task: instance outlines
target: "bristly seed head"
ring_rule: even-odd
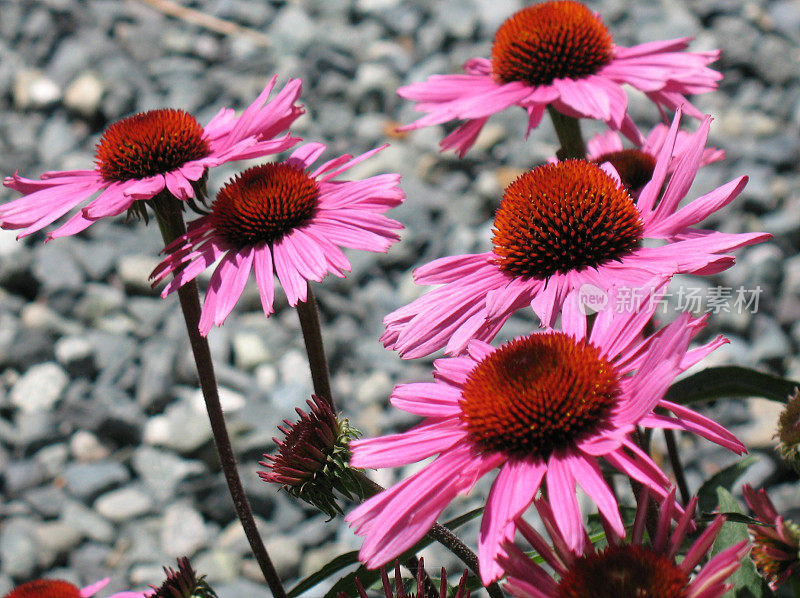
[[[656,160],[653,155],[638,149],[626,149],[604,154],[593,161],[599,165],[605,162],[610,162],[619,175],[622,183],[629,192],[633,193],[643,188],[651,179],[655,168]]]
[[[497,266],[508,275],[514,277],[546,279],[555,274],[599,266],[612,260],[618,260],[638,248],[644,227],[639,212],[627,191],[597,165],[583,160],[569,160],[564,162],[543,165],[525,173],[508,186],[495,217],[493,243]]]
[[[560,598],[683,598],[687,596],[688,578],[672,560],[646,547],[639,545],[615,545],[597,553],[583,556],[576,560],[559,582],[555,597]]]
[[[191,115],[181,110],[169,109],[160,109],[137,114],[114,123],[106,129],[96,149],[96,167],[106,181],[121,181],[145,178],[174,171],[188,162],[209,156],[210,149],[202,127]]]
[[[38,579],[22,584],[18,586],[5,596],[5,598],[81,598],[80,589],[67,581],[60,580]]]
[[[577,340],[562,332],[547,332],[517,339],[500,347],[475,366],[462,388],[461,419],[474,443],[487,452],[500,452],[520,457],[537,457],[545,459],[555,450],[572,446],[583,437],[599,429],[616,403],[620,393],[617,374],[614,368],[600,353],[599,349],[584,340]]]
[[[211,219],[216,231],[234,246],[241,247],[266,242],[270,243],[278,241],[285,234],[308,221],[313,215],[318,203],[319,191],[316,181],[301,168],[287,163],[269,163],[246,170],[229,182],[219,192],[211,208]]]
[[[517,81],[533,86],[547,85],[560,78],[578,79],[594,74],[611,61],[613,54],[613,40],[606,27],[588,8],[573,0],[559,0],[546,2],[527,7],[508,18],[497,31],[491,53],[493,74],[502,84]]]

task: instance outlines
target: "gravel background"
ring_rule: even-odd
[[[101,594],[161,582],[161,566],[187,554],[216,587],[221,598],[263,595],[257,570],[232,511],[216,461],[176,300],[156,297],[146,282],[161,247],[156,227],[105,220],[81,235],[42,245],[42,234],[17,243],[12,232],[0,231],[0,596],[17,583],[39,576],[60,576],[83,584],[111,574],[113,583]],[[0,0],[0,173],[37,177],[42,171],[89,167],[99,135],[108,124],[132,113],[166,106],[186,109],[205,122],[223,105],[240,109],[250,103],[272,74],[303,78],[306,113],[294,128],[304,139],[329,143],[331,153],[360,152],[385,142],[395,123],[413,120],[412,106],[395,95],[396,88],[435,73],[456,72],[467,57],[487,55],[496,26],[523,3],[505,0],[404,1],[400,0],[195,0],[184,4],[263,34],[272,44],[267,48],[242,35],[225,36],[164,15],[136,0]],[[800,257],[800,173],[797,166],[800,117],[800,1],[707,0],[628,2],[609,0],[589,4],[602,13],[620,45],[692,35],[695,49],[722,48],[720,91],[697,98],[697,105],[715,116],[711,141],[728,151],[729,160],[701,171],[692,193],[696,196],[742,173],[752,178],[739,200],[712,218],[711,225],[730,232],[765,230],[775,239],[742,253],[737,265],[714,280],[681,278],[675,285],[763,288],[758,314],[715,314],[709,329],[726,332],[732,341],[702,364],[740,363],[800,378]],[[435,127],[390,140],[393,146],[351,173],[355,177],[400,171],[409,201],[391,214],[406,225],[402,242],[385,255],[350,252],[353,274],[317,285],[335,391],[345,413],[368,435],[412,424],[412,419],[386,408],[393,383],[428,379],[429,361],[403,362],[378,343],[383,315],[420,294],[410,278],[411,267],[444,255],[486,250],[492,214],[504,185],[519,172],[555,153],[555,138],[548,123],[522,141],[523,111],[512,110],[492,119],[475,148],[462,160],[436,151],[444,129]],[[210,333],[222,394],[248,490],[279,572],[288,579],[309,573],[336,554],[360,545],[341,521],[323,525],[324,519],[257,480],[257,459],[272,446],[274,427],[311,393],[297,318],[279,291],[277,316],[265,320],[252,285],[225,326]],[[800,512],[796,478],[770,456],[776,409],[764,401],[718,403],[710,412],[735,428],[759,458],[746,477],[753,485],[769,485],[779,506]],[[690,484],[734,458],[705,442],[692,449]],[[632,111],[640,126],[655,122],[658,114],[640,97],[632,96]],[[245,165],[238,164],[213,171],[209,187],[212,191]],[[531,326],[519,317],[504,332],[510,337]],[[460,568],[449,558],[429,554],[428,564]],[[378,479],[388,484],[398,472],[379,472]],[[0,201],[17,196],[2,188]]]

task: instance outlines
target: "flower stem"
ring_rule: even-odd
[[[677,447],[676,436],[674,430],[665,428],[663,431],[664,432],[667,449],[671,465],[681,497],[681,501],[684,506],[687,505],[691,497],[686,479],[684,470]]]
[[[577,159],[586,159],[586,147],[581,132],[579,119],[573,117],[567,116],[548,106],[547,109],[559,140],[561,147],[557,153],[558,160]]]
[[[323,343],[318,309],[314,295],[309,284],[307,290],[307,301],[299,302],[296,307],[300,322],[312,377],[312,381],[315,394],[329,403],[331,408],[335,413],[335,407],[331,390],[328,366]]]
[[[198,326],[201,312],[198,288],[194,280],[178,288],[178,296],[197,370],[200,384],[221,465],[237,515],[243,527],[253,553],[272,592],[274,598],[288,597],[260,536],[237,470],[235,458],[220,402],[211,355],[207,339],[200,335]],[[159,226],[166,245],[184,233],[185,229],[180,204],[177,199],[170,202],[163,202],[156,213]]]
[[[426,535],[449,550],[456,556],[480,579],[478,557],[450,530],[438,523],[434,523]],[[352,469],[361,484],[364,497],[369,498],[381,492],[385,489],[370,479],[360,470]],[[493,583],[485,587],[491,598],[503,598],[504,594],[497,583]]]

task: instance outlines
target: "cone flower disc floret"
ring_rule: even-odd
[[[346,518],[364,540],[359,556],[370,568],[379,566],[408,549],[425,534],[444,508],[459,494],[467,493],[478,479],[496,468],[500,468],[487,500],[478,541],[480,572],[485,584],[501,577],[502,569],[495,561],[503,541],[514,535],[514,519],[526,509],[540,488],[546,489],[558,528],[570,547],[581,552],[586,541],[576,494],[576,481],[620,536],[624,533],[617,502],[600,473],[600,459],[664,496],[668,482],[664,473],[629,437],[635,427],[687,429],[740,454],[746,449],[727,429],[691,410],[662,399],[673,378],[724,342],[722,337],[689,352],[689,341],[702,327],[704,322],[684,314],[656,334],[642,340],[642,331],[652,315],[654,305],[631,313],[616,313],[610,309],[598,313],[589,336],[584,318],[563,318],[561,331],[548,330],[517,339],[496,349],[478,339],[468,343],[466,355],[436,360],[433,382],[397,386],[390,400],[399,409],[427,418],[421,424],[405,433],[353,441],[351,466],[368,468],[395,467],[410,464],[438,455],[430,465],[354,509]],[[672,412],[676,418],[652,413],[656,406]]]
[[[556,580],[546,570],[532,560],[516,545],[506,542],[500,560],[509,575],[505,588],[516,598],[622,598],[635,597],[658,598],[719,598],[733,586],[725,582],[739,566],[748,549],[746,540],[735,544],[704,563],[706,557],[726,518],[719,515],[690,546],[684,558],[679,562],[675,560],[689,531],[693,526],[692,519],[698,500],[694,497],[682,514],[676,505],[673,490],[660,504],[656,535],[648,545],[644,543],[645,520],[647,516],[648,491],[642,492],[644,500],[640,500],[632,533],[628,543],[610,526],[606,525],[607,548],[597,549],[585,538],[583,551],[570,550],[556,523],[552,506],[541,498],[534,502],[551,540],[550,544],[520,517],[516,525],[523,536],[558,576]],[[672,519],[678,522],[670,533]],[[701,569],[693,574],[695,567],[702,563]]]
[[[585,284],[606,292],[613,286],[628,288],[629,295],[643,297],[675,273],[712,274],[728,269],[735,261],[729,251],[770,238],[766,233],[729,234],[693,227],[734,199],[744,187],[748,177],[740,177],[680,207],[703,161],[710,118],[681,146],[682,154],[672,163],[678,137],[679,110],[662,144],[650,179],[634,200],[609,162],[601,165],[579,159],[544,165],[523,174],[507,188],[495,218],[492,252],[440,258],[414,271],[416,283],[442,286],[384,317],[386,330],[381,339],[386,347],[399,351],[404,358],[418,358],[443,348],[452,355],[462,352],[471,338],[490,341],[513,313],[529,304],[544,326],[552,326],[561,311],[571,318],[582,317],[578,293]]]
[[[79,588],[71,583],[63,580],[43,579],[34,580],[20,585],[7,594],[3,598],[90,598],[107,585],[111,578],[107,578],[85,587]],[[115,593],[108,598],[146,598],[147,592],[126,592]]]
[[[243,292],[250,270],[254,272],[264,312],[268,317],[274,310],[274,274],[278,277],[291,306],[307,299],[307,280],[321,281],[329,272],[341,278],[352,268],[341,247],[384,253],[400,237],[396,231],[403,226],[382,214],[403,202],[405,196],[399,185],[400,174],[386,174],[355,181],[333,181],[335,177],[384,148],[378,148],[356,157],[345,155],[330,160],[311,171],[311,166],[327,148],[321,143],[308,143],[295,150],[287,161],[253,167],[234,178],[220,191],[208,214],[189,224],[187,233],[164,249],[167,256],[151,275],[155,284],[175,274],[161,294],[165,297],[196,277],[219,260],[210,281],[199,324],[200,334],[207,335],[211,328],[222,324]]]
[[[272,100],[267,100],[278,78],[274,76],[255,101],[237,118],[232,109],[223,108],[203,127],[191,115],[181,110],[163,109],[137,114],[117,122],[106,129],[97,147],[95,169],[45,172],[38,181],[15,176],[5,178],[4,185],[26,195],[0,207],[0,226],[5,229],[21,229],[19,237],[28,235],[54,222],[94,195],[100,193],[64,224],[48,235],[53,238],[76,234],[101,218],[120,215],[130,209],[140,209],[137,200],[150,200],[165,192],[180,200],[191,200],[201,193],[207,169],[230,161],[256,158],[285,151],[300,140],[284,132],[304,111],[296,102],[302,90],[300,79],[290,80]]]
[[[686,52],[690,38],[651,42],[628,48],[616,45],[599,16],[581,3],[570,0],[557,0],[531,5],[514,14],[501,25],[495,36],[490,59],[474,58],[464,64],[464,75],[433,75],[425,81],[400,88],[398,92],[402,97],[418,102],[415,109],[428,114],[402,129],[409,130],[456,120],[466,121],[441,142],[442,150],[455,149],[462,157],[473,144],[489,116],[516,104],[528,111],[528,132],[539,124],[547,106],[571,117],[603,120],[612,130],[619,130],[635,142],[641,142],[641,135],[627,114],[627,95],[622,85],[627,84],[645,93],[661,109],[682,107],[687,114],[701,119],[704,115],[688,102],[685,95],[713,91],[723,75],[707,67],[718,58],[720,52]]]

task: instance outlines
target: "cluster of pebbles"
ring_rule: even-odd
[[[414,420],[389,408],[386,398],[397,381],[421,381],[430,377],[430,360],[404,362],[378,343],[383,315],[420,295],[410,276],[412,268],[439,256],[487,250],[493,212],[509,180],[555,153],[556,139],[547,121],[523,141],[524,112],[515,109],[493,118],[466,159],[438,153],[441,126],[397,136],[394,128],[415,118],[410,104],[396,96],[396,88],[435,73],[456,72],[467,58],[487,55],[496,26],[523,4],[515,0],[309,0],[301,2],[254,0],[196,0],[184,4],[235,25],[238,31],[226,35],[162,14],[141,0],[0,0],[0,173],[36,177],[44,171],[90,167],[99,135],[108,124],[131,113],[162,107],[183,108],[205,123],[222,105],[239,109],[249,104],[272,74],[303,79],[306,113],[294,128],[304,139],[326,143],[332,153],[357,153],[388,141],[392,146],[351,172],[354,178],[385,172],[401,172],[408,201],[390,215],[404,223],[403,240],[384,255],[349,252],[354,271],[344,280],[328,279],[316,287],[338,405],[357,427],[369,435],[409,426]],[[111,575],[108,592],[160,583],[162,566],[186,554],[224,598],[262,595],[260,576],[232,510],[218,466],[176,298],[161,299],[147,280],[162,247],[156,226],[119,220],[98,222],[82,234],[43,245],[42,233],[18,242],[12,232],[0,231],[0,595],[27,579],[46,575],[86,583]],[[800,1],[691,0],[638,3],[606,0],[594,2],[621,45],[694,35],[694,50],[722,48],[720,90],[697,99],[697,106],[715,116],[710,142],[728,152],[728,160],[702,170],[692,192],[696,196],[742,173],[751,177],[740,199],[710,219],[710,225],[729,232],[769,231],[773,240],[742,252],[735,267],[710,280],[679,276],[676,286],[762,289],[757,312],[711,314],[709,333],[725,332],[732,340],[703,365],[742,364],[800,379],[800,256],[800,171],[797,166],[800,117]],[[296,580],[359,542],[341,520],[331,522],[257,479],[258,459],[272,448],[276,425],[309,397],[311,388],[296,315],[278,291],[277,315],[265,320],[251,285],[225,325],[210,334],[222,394],[245,485],[281,576]],[[724,401],[707,410],[739,432],[758,457],[746,480],[769,487],[779,508],[800,511],[795,477],[771,456],[776,410],[764,401]],[[691,487],[734,457],[700,441],[688,463]],[[638,124],[655,123],[659,114],[641,97],[633,95],[630,108]],[[210,175],[212,192],[246,164],[223,165]],[[532,327],[530,318],[513,319],[503,334],[513,336]],[[428,563],[460,569],[450,556],[431,552]],[[390,484],[401,472],[378,472],[378,480]],[[0,201],[17,195],[2,188]]]

